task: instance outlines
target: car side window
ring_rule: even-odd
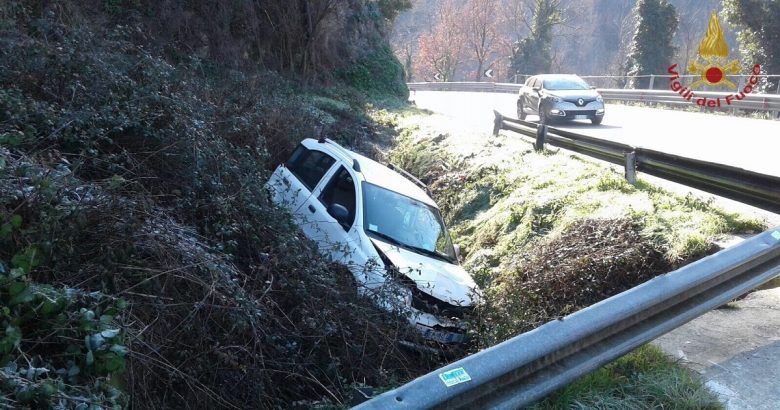
[[[356,206],[356,190],[354,181],[352,177],[345,167],[341,166],[322,192],[319,198],[326,208],[333,204],[339,204],[345,207],[348,213],[348,218],[346,222],[343,226],[345,230],[349,230],[354,222]]]
[[[287,161],[286,166],[309,190],[313,190],[325,174],[336,161],[324,152],[308,149],[300,144]]]

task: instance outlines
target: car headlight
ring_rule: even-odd
[[[561,102],[562,100],[561,98],[553,95],[548,95],[547,98],[549,101],[556,102]]]
[[[596,100],[598,102],[602,102],[603,104],[604,100],[603,97],[601,95],[597,95]]]

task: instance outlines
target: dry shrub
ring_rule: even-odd
[[[348,272],[324,261],[291,221],[289,215],[272,206],[263,185],[270,169],[303,137],[326,127],[319,112],[282,77],[268,72],[250,73],[226,70],[197,58],[175,66],[132,40],[136,29],[128,26],[104,31],[68,27],[55,12],[51,18],[29,20],[12,30],[0,31],[0,143],[12,149],[0,151],[0,227],[17,217],[23,221],[0,245],[0,263],[12,261],[34,247],[45,256],[29,274],[34,282],[100,292],[110,300],[128,300],[128,307],[116,316],[127,351],[127,366],[104,375],[84,374],[72,384],[89,385],[104,379],[125,390],[133,408],[286,408],[296,403],[308,406],[321,402],[344,404],[350,386],[358,384],[384,385],[420,374],[435,365],[399,348],[397,341],[416,337],[405,318],[384,311],[357,297]],[[54,333],[39,340],[19,338],[21,353],[0,359],[22,365],[30,354],[44,357],[65,341]],[[91,366],[81,355],[81,369]]]
[[[564,316],[626,290],[670,269],[661,251],[641,235],[641,227],[637,222],[627,219],[612,220],[582,220],[553,240],[515,258],[517,265],[510,270],[502,273],[485,293],[485,303],[479,314],[483,320],[478,325],[484,327],[477,330],[482,337],[482,343],[488,346],[539,326],[547,322]]]

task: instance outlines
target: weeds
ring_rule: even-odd
[[[0,298],[2,302],[0,343],[0,406],[27,408],[54,406],[75,407],[83,403],[141,408],[271,408],[345,404],[352,385],[383,385],[420,374],[436,364],[399,348],[397,341],[416,338],[407,321],[356,297],[349,272],[322,259],[291,222],[290,216],[271,205],[263,185],[271,168],[285,158],[303,136],[337,136],[345,128],[354,130],[346,139],[362,140],[375,127],[363,113],[353,113],[356,101],[336,99],[333,95],[305,95],[295,83],[269,71],[233,71],[195,57],[173,63],[136,41],[141,26],[129,25],[93,32],[88,25],[64,26],[62,8],[53,8],[51,16],[0,34]]]
[[[481,347],[487,347],[598,302],[716,250],[714,242],[722,234],[758,232],[764,229],[764,222],[720,210],[711,203],[692,196],[677,196],[640,180],[636,186],[628,184],[620,174],[600,164],[572,155],[547,151],[538,153],[519,143],[504,141],[494,149],[489,142],[476,148],[482,154],[478,159],[460,158],[454,154],[459,143],[476,138],[472,135],[427,135],[425,117],[403,121],[408,126],[391,156],[428,182],[450,228],[453,240],[460,244],[465,266],[483,290],[483,299],[472,320],[472,335]],[[537,408],[721,408],[717,401],[694,375],[676,365],[651,346],[642,348],[537,404]],[[441,163],[454,165],[444,170]]]
[[[647,409],[670,408],[720,410],[723,406],[705,387],[699,378],[691,371],[683,368],[667,357],[657,347],[646,345],[568,386],[534,405],[531,409],[582,409],[587,408],[610,409]]]

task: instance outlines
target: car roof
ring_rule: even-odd
[[[310,138],[303,141],[302,143],[309,148],[317,147],[326,151],[332,154],[343,162],[349,164],[356,160],[359,165],[359,173],[366,182],[379,186],[419,201],[439,209],[436,204],[425,191],[413,182],[397,172],[378,162],[359,154],[349,150],[330,140],[325,140],[325,143],[320,143],[316,140]]]

